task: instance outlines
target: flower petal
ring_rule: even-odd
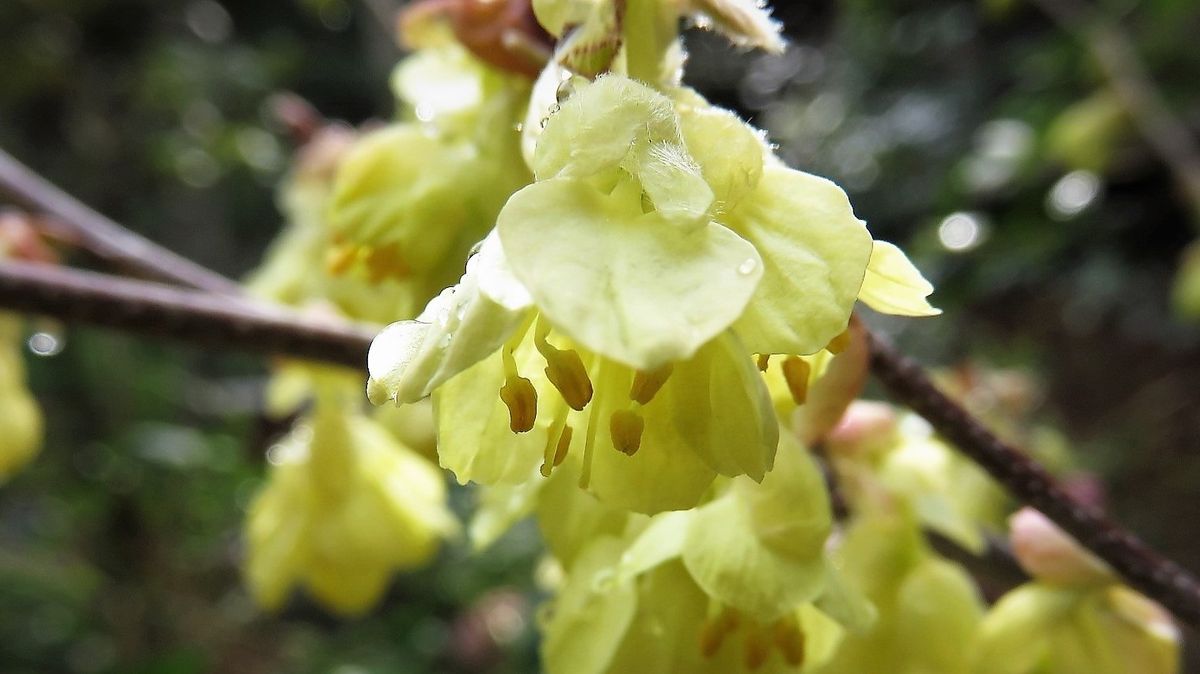
[[[778,552],[764,545],[753,533],[750,515],[742,503],[733,498],[721,498],[702,507],[697,513],[684,545],[682,558],[686,567],[699,586],[714,599],[745,613],[759,622],[771,622],[818,596],[825,583],[825,561],[820,553],[808,558],[798,558]]]
[[[533,166],[537,180],[544,180],[556,177],[588,177],[619,166],[634,149],[658,142],[680,142],[679,129],[672,101],[644,84],[620,75],[607,75],[584,87],[561,103],[559,111],[550,116],[538,141]]]
[[[815,599],[826,585],[825,541],[832,525],[827,493],[819,472],[806,452],[789,438],[781,438],[775,469],[759,485],[745,478],[735,479],[733,490],[697,510],[684,543],[682,558],[699,585],[711,596],[764,622],[775,620],[800,604]]]
[[[575,674],[600,674],[607,671],[633,620],[637,609],[637,591],[633,581],[618,582],[612,568],[616,563],[623,547],[621,540],[614,537],[602,537],[593,541],[581,555],[569,574],[567,582],[555,599],[548,620],[543,626],[545,636],[541,650],[545,669],[549,672],[571,672]]]
[[[765,267],[761,285],[734,328],[752,353],[809,354],[821,349],[846,328],[871,253],[871,239],[862,221],[855,218],[845,193],[831,181],[779,166],[768,166],[756,188],[723,220],[729,227],[750,241],[762,256]]]
[[[761,261],[754,247],[729,230],[712,223],[684,231],[655,212],[643,213],[637,201],[606,194],[583,182],[555,179],[531,185],[514,195],[501,213],[497,227],[514,275],[526,286],[542,312],[558,330],[586,348],[632,367],[649,370],[672,361],[685,360],[734,321],[748,303],[761,274]]]
[[[492,300],[479,289],[479,264],[478,255],[468,260],[467,271],[458,285],[447,289],[430,303],[416,321],[401,321],[387,326],[373,341],[368,354],[368,396],[376,405],[391,400],[401,403],[414,402],[431,394],[439,385],[498,350],[515,330],[528,319],[530,311],[526,309],[511,309]],[[520,306],[507,289],[497,293],[513,306]]]
[[[702,347],[690,360],[675,364],[661,394],[671,425],[703,460],[714,470],[725,476],[746,475],[759,482],[773,465],[779,431],[769,392],[747,351],[731,332],[726,332]],[[655,414],[657,398],[647,408],[648,414]]]
[[[930,305],[926,298],[935,290],[899,248],[888,242],[875,241],[859,295],[859,299],[875,310],[883,313],[905,316],[933,316],[941,314],[941,310]]]
[[[731,209],[756,186],[762,176],[766,146],[760,134],[733,113],[710,105],[697,95],[687,96],[685,91],[683,101],[678,105],[681,129],[688,151],[699,165],[704,178],[711,187],[716,201],[716,212],[725,212]]]
[[[528,433],[512,433],[509,426],[509,412],[498,393],[506,378],[501,354],[497,352],[442,384],[432,396],[438,428],[438,451],[440,464],[453,472],[460,483],[471,481],[483,484],[518,484],[531,478],[542,459],[547,433],[545,424],[538,424]],[[529,366],[521,373],[533,378],[538,372]]]

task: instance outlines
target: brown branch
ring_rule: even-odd
[[[1036,0],[1036,4],[1062,29],[1082,42],[1098,66],[1127,113],[1147,143],[1167,166],[1187,202],[1195,224],[1200,226],[1200,142],[1184,122],[1174,114],[1142,62],[1129,36],[1114,22],[1101,14],[1096,8],[1081,0]]]
[[[13,310],[123,330],[144,335],[238,350],[310,359],[365,369],[367,351],[376,330],[343,322],[319,322],[295,313],[248,300],[52,266],[8,261],[0,263],[0,306]]]
[[[83,244],[90,252],[115,265],[135,271],[148,277],[214,293],[235,295],[241,292],[237,284],[215,272],[170,251],[125,228],[77,200],[25,166],[0,149],[0,191],[8,194],[14,202],[23,207],[52,217]]]
[[[1152,550],[1132,533],[1121,528],[1100,512],[1073,499],[1048,472],[1019,450],[1001,440],[974,417],[935,386],[920,365],[902,354],[881,337],[867,333],[872,356],[871,367],[876,377],[896,400],[909,407],[930,422],[934,429],[985,470],[1019,500],[1039,510],[1113,568],[1132,586],[1171,610],[1179,619],[1195,628],[1200,628],[1200,582],[1182,567]]]

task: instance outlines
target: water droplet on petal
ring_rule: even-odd
[[[556,90],[556,100],[558,104],[563,103],[575,93],[576,89],[573,83],[569,78],[561,81]]]
[[[758,261],[753,258],[746,258],[737,268],[737,272],[741,275],[746,276],[752,274],[758,267]]]

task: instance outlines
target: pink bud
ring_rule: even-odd
[[[880,402],[859,400],[852,402],[841,419],[826,437],[826,444],[831,451],[849,454],[868,453],[891,441],[895,437],[897,422],[896,413],[890,405]]]
[[[1101,561],[1081,546],[1039,511],[1026,506],[1009,518],[1010,536],[1014,554],[1024,570],[1036,579],[1053,584],[1072,586],[1106,584],[1115,580],[1110,569]]]

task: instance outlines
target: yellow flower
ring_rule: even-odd
[[[41,449],[43,426],[41,410],[26,388],[22,355],[21,324],[16,318],[0,315],[0,483],[4,482],[31,460]]]
[[[245,570],[253,595],[265,608],[279,608],[295,585],[303,585],[315,599],[339,614],[358,614],[370,608],[380,597],[393,573],[428,564],[438,549],[440,540],[456,530],[456,522],[447,507],[444,481],[438,469],[400,443],[388,431],[358,410],[353,398],[326,383],[319,384],[315,411],[271,451],[272,463],[266,483],[252,505],[246,524],[248,551]]]
[[[635,515],[621,516],[572,489],[558,489],[563,484],[556,473],[540,491],[537,514],[545,539],[566,572],[566,580],[545,614],[543,656],[547,672],[616,672],[638,671],[700,673],[814,671],[831,656],[847,625],[857,629],[870,620],[870,608],[842,582],[837,570],[827,565],[823,551],[831,523],[827,497],[816,464],[795,443],[785,440],[775,469],[760,484],[743,477],[726,482],[713,500],[692,511],[665,513],[651,518]]]
[[[764,162],[765,147],[758,135],[727,113],[709,113],[692,102],[684,107],[632,80],[609,74],[578,92],[548,121],[532,162],[538,181],[511,196],[459,284],[431,303],[417,321],[393,324],[376,339],[369,363],[373,401],[413,402],[436,392],[442,462],[462,479],[490,483],[524,481],[539,462],[545,475],[576,446],[585,456],[581,482],[608,503],[647,513],[693,506],[716,475],[762,477],[771,467],[777,433],[769,396],[750,355],[813,353],[844,333],[870,257],[871,240],[839,188],[821,179]]]

